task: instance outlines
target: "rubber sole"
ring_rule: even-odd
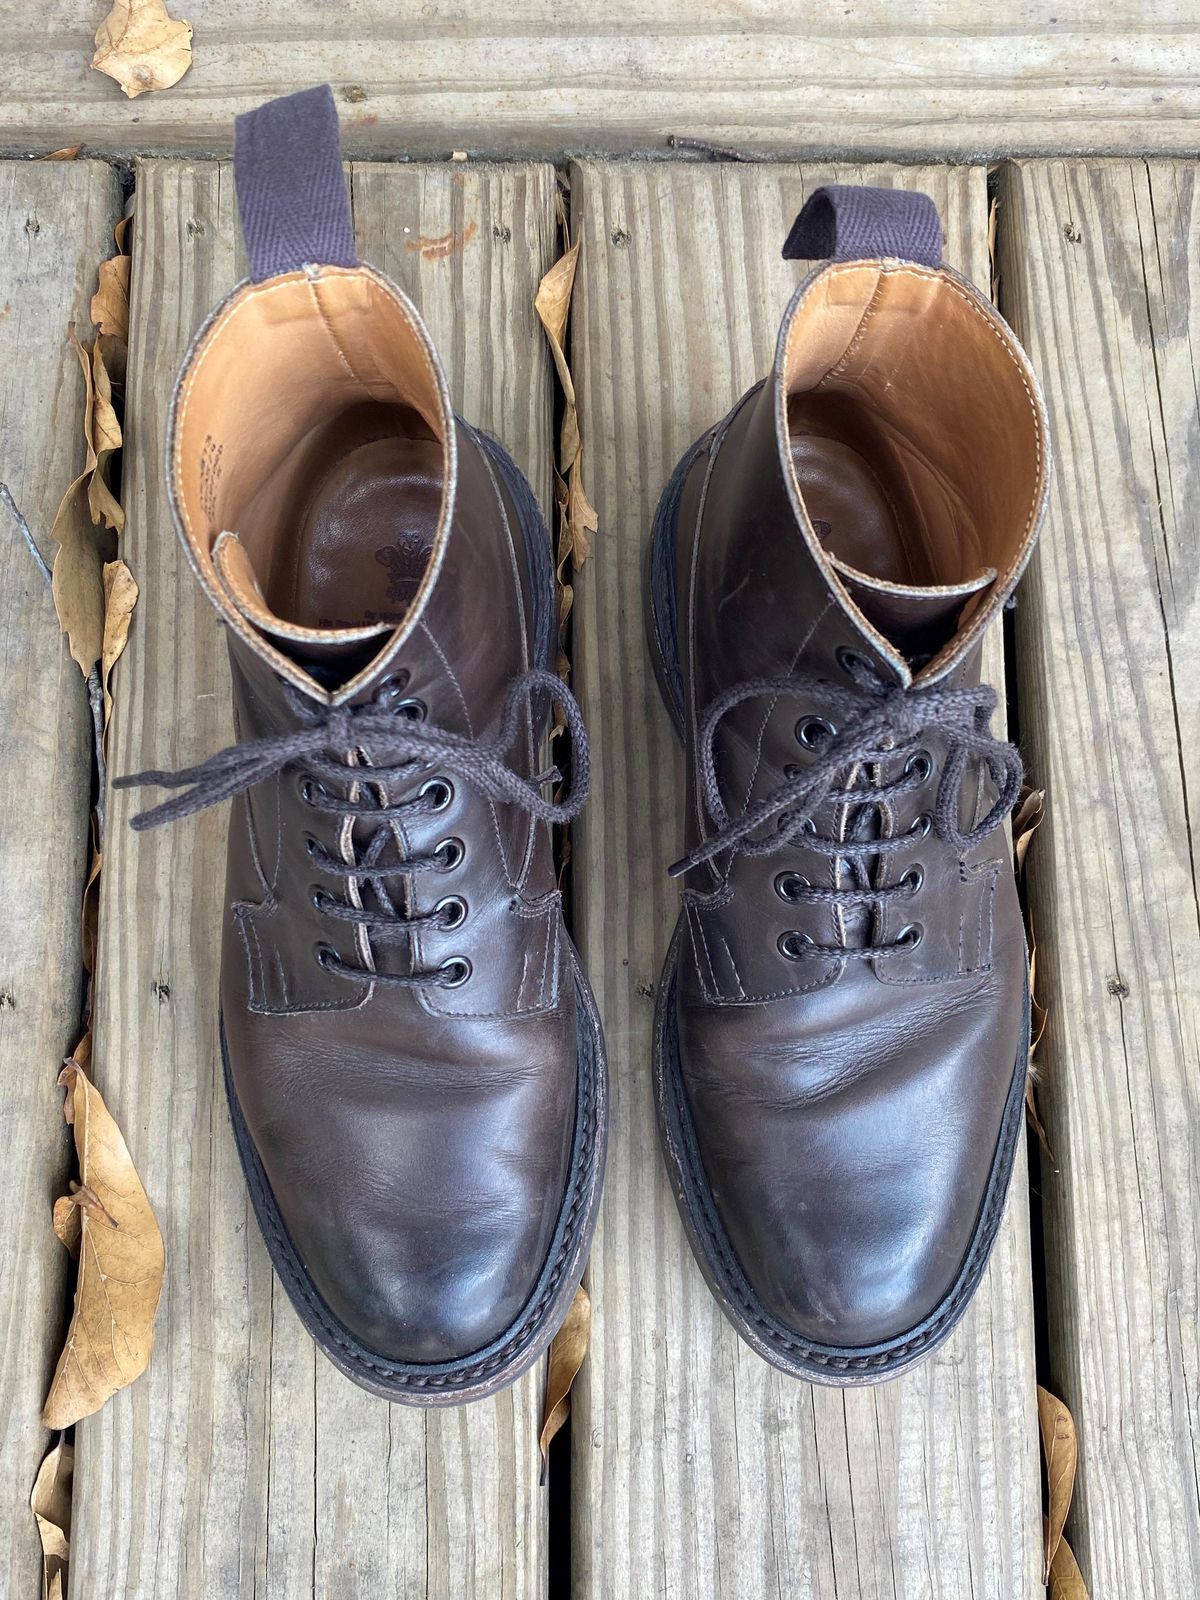
[[[274,1269],[303,1325],[328,1359],[355,1384],[388,1401],[428,1407],[457,1405],[491,1396],[516,1381],[538,1361],[564,1320],[584,1270],[595,1227],[607,1146],[607,1073],[602,1031],[595,1001],[569,938],[577,1001],[577,1099],[571,1159],[557,1226],[540,1276],[518,1318],[488,1347],[447,1363],[421,1364],[394,1361],[362,1344],[327,1307],[289,1235],[237,1099],[228,1060],[223,1019],[219,1020],[223,1073],[234,1137],[255,1214]],[[556,581],[545,522],[534,493],[505,449],[491,437],[472,428],[471,432],[498,474],[514,506],[524,541],[534,607],[534,661],[551,667],[556,654]]]
[[[706,1177],[682,1073],[676,1003],[676,979],[683,924],[679,922],[662,973],[656,1006],[653,1071],[659,1134],[672,1190],[695,1258],[715,1299],[740,1336],[771,1365],[793,1377],[823,1385],[849,1387],[873,1384],[901,1374],[936,1349],[956,1327],[977,1288],[997,1237],[1024,1119],[1024,1094],[1030,1020],[1029,995],[1026,986],[1022,1038],[1007,1096],[991,1172],[972,1239],[951,1289],[923,1321],[891,1340],[866,1347],[834,1346],[807,1340],[778,1320],[764,1305],[746,1276],[722,1222]],[[686,478],[712,435],[704,435],[682,459],[662,495],[655,515],[650,546],[648,613],[652,657],[659,686],[679,737],[684,738],[684,690],[678,652],[678,607],[674,581],[676,518]]]

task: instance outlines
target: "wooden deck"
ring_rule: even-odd
[[[596,1314],[569,1435],[539,1483],[540,1372],[495,1401],[429,1416],[367,1398],[316,1355],[273,1277],[244,1193],[218,1078],[215,1000],[224,815],[134,838],[128,796],[110,795],[102,888],[95,1077],[121,1125],[163,1227],[169,1266],[150,1371],[78,1428],[71,1577],[75,1600],[429,1596],[431,1600],[1025,1600],[1043,1593],[1036,1381],[1063,1394],[1079,1424],[1080,1478],[1068,1531],[1095,1600],[1174,1600],[1200,1592],[1198,1261],[1200,1251],[1200,930],[1190,808],[1200,779],[1200,552],[1193,501],[1200,478],[1200,164],[1185,160],[1033,160],[995,169],[997,294],[1043,375],[1058,457],[1050,524],[1020,594],[1007,664],[1010,715],[1050,809],[1029,867],[1042,999],[1050,1011],[1040,1090],[1054,1163],[1032,1150],[1046,1249],[1030,1250],[1030,1174],[1021,1158],[999,1247],[971,1313],[936,1357],[891,1385],[845,1394],[783,1380],[739,1343],[718,1313],[688,1252],[658,1156],[648,1076],[652,997],[677,899],[664,867],[678,850],[680,760],[645,657],[642,580],[650,511],[679,451],[764,371],[782,304],[800,269],[779,259],[781,237],[809,188],[828,178],[925,187],[944,211],[951,260],[985,287],[990,282],[988,169],[846,164],[868,123],[875,147],[968,149],[994,106],[923,125],[919,84],[890,122],[869,102],[836,132],[842,163],[651,162],[354,164],[350,175],[359,250],[415,295],[440,345],[457,408],[504,438],[549,505],[554,444],[552,369],[531,302],[555,251],[559,179],[583,248],[571,339],[590,491],[601,519],[592,562],[576,577],[572,672],[590,724],[597,775],[571,863],[575,928],[603,1010],[613,1073],[613,1146],[589,1280]],[[69,1294],[47,1212],[68,1168],[56,1067],[73,1042],[80,998],[78,908],[89,802],[87,702],[32,558],[5,525],[0,532],[0,888],[11,928],[0,956],[0,1284],[0,1596],[34,1600],[41,1564],[27,1493],[48,1440],[37,1421]],[[230,737],[224,646],[170,530],[160,461],[167,396],[191,331],[240,273],[231,168],[211,159],[138,162],[121,550],[142,588],[128,650],[117,671],[109,763],[115,772],[198,760]],[[106,163],[0,163],[0,466],[41,540],[82,451],[78,373],[63,334],[80,324],[123,197]],[[266,92],[272,30],[231,48],[247,0],[228,0],[191,79],[118,127],[92,84],[72,102],[54,73],[87,8],[59,5],[45,34],[18,131],[0,52],[0,138],[30,148],[95,131],[106,147],[197,144]],[[528,0],[499,38],[471,33],[444,94],[461,107],[491,48],[493,79],[520,53],[520,75],[495,126],[516,145],[566,148],[567,132],[533,126],[541,6]],[[346,8],[378,30],[382,111],[363,141],[394,149],[412,79],[454,24],[414,42],[364,0]],[[640,81],[610,125],[639,143],[668,125],[671,100]],[[712,106],[706,132],[776,139],[800,80],[735,126]],[[1150,80],[1148,56],[1115,78],[1105,142]],[[761,5],[737,47],[787,51],[782,9]],[[1180,5],[1153,48],[1182,60],[1194,46],[1191,12]],[[1200,69],[1164,93],[1163,142],[1191,107]],[[332,20],[307,72],[344,78]],[[1021,125],[1053,139],[1050,100]],[[572,48],[616,52],[612,29]],[[988,671],[1001,684],[1007,663],[996,636]],[[830,19],[830,59],[850,47]],[[1034,29],[1004,43],[1018,62]],[[1056,143],[1077,136],[1066,105]],[[583,89],[571,117],[597,116]]]
[[[616,0],[603,7],[534,0],[487,5],[478,0],[339,0],[335,6],[259,0],[174,1],[170,11],[195,25],[194,66],[172,91],[125,102],[111,80],[84,70],[104,7],[93,0],[58,0],[50,7],[0,0],[0,150],[51,149],[82,138],[95,150],[127,154],[230,151],[232,116],[287,88],[329,80],[342,96],[348,152],[359,155],[537,154],[662,150],[681,138],[782,155],[803,150],[909,160],[1070,151],[1195,152],[1200,101],[1200,18],[1193,0],[1122,0],[1101,10],[1087,0],[1000,6],[951,0],[897,6],[894,0],[702,0]]]

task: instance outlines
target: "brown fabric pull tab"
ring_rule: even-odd
[[[783,258],[842,261],[891,257],[931,267],[941,266],[944,236],[937,210],[929,196],[921,192],[860,186],[830,185],[816,190],[808,199],[791,228],[782,250]]]
[[[358,266],[349,202],[342,171],[339,126],[332,92],[328,84],[274,100],[236,119],[234,166],[239,212],[250,265],[250,276],[255,282],[311,264],[350,267]]]

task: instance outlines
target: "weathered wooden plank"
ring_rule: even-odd
[[[494,1402],[427,1416],[364,1396],[315,1353],[272,1275],[245,1195],[220,1086],[216,1004],[224,826],[221,814],[136,839],[125,826],[137,802],[120,793],[112,801],[103,900],[96,1076],[122,1124],[163,1226],[169,1263],[155,1354],[147,1375],[80,1428],[74,1569],[81,1594],[196,1597],[251,1595],[533,1597],[545,1592],[545,1498],[537,1483],[538,1373]],[[129,525],[125,551],[143,588],[132,638],[118,678],[110,760],[114,773],[196,760],[231,739],[224,645],[171,532],[162,484],[163,417],[178,364],[194,326],[239,275],[232,174],[228,166],[149,163],[139,168],[126,478]],[[466,415],[504,436],[542,494],[548,496],[551,446],[550,370],[532,312],[533,290],[554,252],[554,175],[548,167],[352,169],[359,248],[417,297],[446,359],[452,393]],[[446,233],[447,249],[422,243]]]
[[[59,633],[48,586],[7,515],[0,509],[0,905],[4,905],[0,1000],[0,1261],[0,1594],[34,1595],[40,1587],[40,1547],[27,1500],[40,1458],[50,1441],[39,1419],[69,1304],[68,1260],[50,1231],[50,1205],[65,1186],[70,1145],[54,1080],[79,1031],[81,994],[80,897],[86,864],[91,741],[86,689]],[[84,380],[66,334],[72,319],[84,334],[99,261],[112,252],[111,229],[120,213],[120,189],[110,168],[92,162],[73,164],[0,163],[0,471],[45,549],[59,496],[83,465]]]
[[[1073,1410],[1079,1431],[1080,1471],[1070,1535],[1093,1594],[1167,1598],[1196,1592],[1200,1579],[1200,1359],[1196,1325],[1200,1233],[1200,949],[1191,817],[1200,780],[1200,619],[1195,494],[1200,472],[1196,370],[1200,352],[1200,209],[1196,163],[1030,163],[1003,175],[1003,302],[1042,370],[1058,457],[1049,524],[1017,615],[1021,727],[1036,767],[1049,782],[1049,816],[1031,865],[1042,999],[1050,1006],[1041,1101],[1059,1170],[1044,1175],[1053,1379]]]
[[[1060,150],[1190,151],[1200,108],[1200,23],[1192,0],[1126,3],[1099,13],[1085,0],[997,9],[958,0],[932,0],[908,9],[887,1],[714,0],[691,8],[666,0],[625,0],[591,9],[540,0],[436,6],[414,0],[344,0],[336,7],[288,4],[285,0],[219,0],[195,9],[195,65],[169,93],[125,101],[113,81],[88,69],[99,12],[92,0],[61,0],[49,11],[14,0],[0,0],[0,148],[45,148],[83,138],[99,150],[229,152],[232,116],[287,86],[330,80],[346,101],[348,148],[357,154],[445,154],[457,146],[484,153],[660,149],[672,135],[797,155],[826,153],[963,158]]]
[[[657,496],[681,451],[768,368],[779,317],[802,268],[780,260],[781,242],[807,190],[830,174],[805,167],[578,166],[571,195],[584,242],[573,339],[591,491],[601,518],[594,559],[577,580],[574,669],[597,754],[594,795],[578,831],[574,860],[578,930],[604,1015],[615,1087],[607,1187],[589,1276],[597,1321],[573,1417],[574,1566],[577,1595],[816,1600],[912,1596],[1009,1600],[1040,1593],[1040,1520],[1024,1155],[994,1261],[973,1307],[950,1343],[913,1373],[875,1390],[824,1391],[781,1377],[739,1342],[716,1308],[688,1249],[659,1158],[650,1080],[652,998],[679,898],[664,868],[679,850],[682,767],[643,643],[645,545]],[[986,284],[986,188],[982,169],[838,168],[838,180],[907,184],[931,191],[945,215],[951,258]]]

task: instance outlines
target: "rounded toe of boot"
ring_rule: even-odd
[[[964,1011],[925,1036],[880,1030],[869,1058],[853,1049],[854,1030],[826,1037],[818,1054],[798,1046],[755,1050],[739,1039],[736,1054],[713,1048],[712,1036],[686,1076],[694,1132],[707,1184],[706,1204],[741,1268],[729,1273],[723,1296],[736,1321],[758,1327],[767,1346],[777,1347],[786,1366],[792,1338],[797,1361],[854,1353],[888,1347],[878,1360],[897,1369],[952,1328],[979,1277],[999,1220],[1014,1146],[1014,1051],[1006,1035],[981,1052],[979,1018]]]
[[[516,1322],[536,1285],[547,1249],[538,1228],[512,1221],[509,1227],[464,1224],[426,1228],[394,1218],[390,1229],[374,1228],[368,1238],[354,1213],[337,1219],[327,1213],[307,1239],[304,1263],[327,1308],[358,1344],[388,1362],[416,1366],[450,1364],[479,1354],[500,1339]]]
[[[572,1169],[575,1086],[569,1031],[544,1022],[536,1041],[525,1027],[497,1031],[473,1052],[459,1048],[436,1060],[402,1059],[388,1039],[360,1042],[357,1059],[300,1047],[298,1034],[290,1033],[286,1052],[255,1039],[253,1069],[232,1074],[240,1083],[234,1123],[243,1120],[243,1160],[262,1171],[256,1203],[277,1269],[314,1335],[358,1363],[421,1367],[461,1362],[523,1333],[525,1317],[551,1255]]]

